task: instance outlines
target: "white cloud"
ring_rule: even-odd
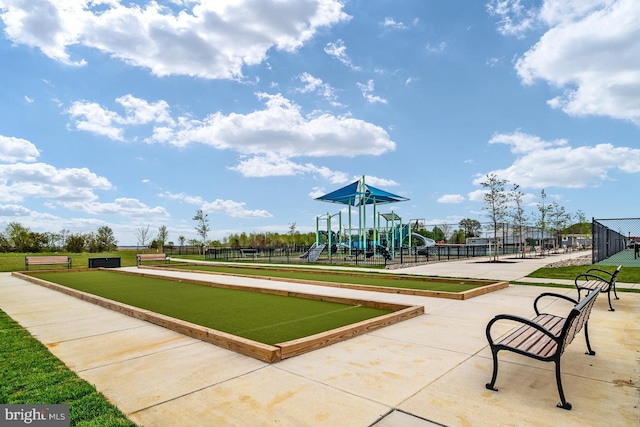
[[[476,202],[484,202],[484,195],[486,194],[486,190],[478,189],[480,190],[475,190],[467,194],[467,198],[471,201]],[[474,182],[477,185],[479,185],[479,182],[483,180],[484,178],[483,176],[483,178]]]
[[[449,195],[444,195],[438,198],[437,201],[438,203],[449,204],[457,204],[461,203],[465,201],[465,197],[461,195],[455,194],[447,194]]]
[[[531,5],[532,1],[514,0],[490,0],[486,6],[488,11],[492,16],[496,16],[499,20],[497,26],[499,32],[504,35],[514,35],[520,37],[527,31],[534,27],[537,21],[536,16],[538,10]],[[530,5],[522,4],[526,2]]]
[[[269,218],[273,216],[267,210],[248,210],[244,207],[247,203],[232,201],[234,200],[226,200],[216,199],[215,201],[204,203],[202,207],[202,210],[207,213],[223,213],[231,217],[238,218]]]
[[[337,96],[335,95],[335,91],[332,86],[322,81],[322,79],[317,78],[306,72],[297,77],[305,85],[302,87],[297,89],[298,92],[303,93],[316,93],[329,102],[333,106],[338,107],[343,105],[337,101]]]
[[[547,102],[551,107],[561,109],[569,115],[578,116],[596,115],[631,121],[640,126],[640,68],[638,62],[640,50],[640,3],[636,0],[545,0],[541,7],[528,6],[519,0],[497,0],[490,3],[489,11],[500,16],[512,16],[516,18],[506,21],[502,33],[519,34],[535,26],[546,31],[536,44],[516,61],[515,68],[524,84],[532,84],[540,79],[563,92]]]
[[[441,52],[445,50],[447,45],[444,41],[434,45],[432,45],[428,43],[425,47],[426,50],[431,53],[437,53]]]
[[[22,138],[10,137],[0,135],[0,161],[5,162],[16,162],[20,161],[29,162],[34,162],[39,157],[40,153],[34,144]]]
[[[157,76],[177,74],[219,79],[242,79],[242,66],[259,64],[265,60],[270,49],[294,51],[315,36],[319,28],[329,26],[350,19],[343,9],[342,2],[335,0],[236,0],[232,2],[196,0],[182,2],[175,11],[156,2],[148,2],[143,6],[116,1],[78,1],[35,0],[19,2],[2,1],[0,17],[4,22],[6,36],[16,43],[35,47],[51,58],[68,64],[85,65],[85,59],[72,59],[71,47],[78,46],[96,49],[129,64],[150,69]]]
[[[493,144],[498,143],[505,144],[511,147],[511,152],[518,155],[513,164],[504,169],[487,172],[487,174],[494,173],[501,178],[525,188],[532,188],[536,189],[553,187],[568,188],[581,188],[599,185],[602,181],[610,180],[609,171],[615,171],[626,173],[640,173],[640,149],[625,147],[616,147],[608,143],[598,144],[594,146],[571,147],[566,140],[545,141],[538,137],[517,131],[511,134],[496,134],[489,142]],[[475,179],[474,184],[479,185],[486,173],[482,177]]]
[[[111,202],[99,202],[95,201],[89,202],[79,202],[65,203],[64,206],[72,210],[79,211],[92,215],[120,215],[133,218],[141,218],[147,220],[163,218],[167,218],[170,216],[164,207],[160,206],[151,207],[134,198],[118,198]]]
[[[394,19],[386,16],[382,24],[383,28],[389,28],[402,30],[407,29],[407,26],[402,22],[395,21]]]
[[[335,42],[327,43],[324,49],[325,53],[335,58],[342,63],[348,67],[354,70],[360,70],[360,67],[353,65],[351,58],[347,55],[346,51],[346,47],[343,40],[339,39]]]
[[[151,103],[128,94],[114,100],[124,108],[124,115],[109,110],[96,103],[87,101],[76,101],[65,111],[70,117],[75,128],[81,130],[105,136],[113,140],[124,141],[125,126],[149,124],[148,123],[174,125],[176,124],[171,117],[168,104],[163,100]]]
[[[167,198],[173,200],[181,201],[192,205],[201,206],[204,202],[201,196],[196,196],[188,195],[184,193],[178,193],[164,192],[159,194],[160,197]]]
[[[72,168],[58,169],[53,166],[42,163],[14,163],[6,165],[0,165],[0,199],[4,201],[21,201],[27,198],[34,197],[54,200],[62,204],[81,201],[92,201],[96,199],[95,190],[108,190],[112,188],[112,184],[105,178],[97,175],[84,168]]]
[[[163,115],[153,117],[153,121],[162,119],[164,123],[154,122],[153,134],[145,140],[150,143],[166,143],[181,147],[194,143],[200,143],[222,150],[233,150],[239,153],[253,156],[272,155],[285,159],[295,157],[310,157],[378,155],[395,150],[395,144],[385,130],[380,127],[358,119],[322,114],[304,117],[298,105],[278,94],[272,95],[258,92],[257,97],[265,102],[265,108],[245,114],[230,114],[214,113],[201,120],[186,117],[170,118]],[[108,136],[113,139],[122,139],[127,126],[138,123],[130,116],[121,116],[93,103],[75,103],[68,112],[75,121],[76,128]],[[164,101],[160,101],[152,105],[159,105]]]
[[[248,210],[243,207],[247,204],[243,202],[238,202],[231,200],[226,200],[216,199],[215,201],[211,202],[206,201],[199,196],[194,196],[183,193],[178,193],[162,192],[160,197],[181,201],[200,207],[206,213],[222,213],[231,217],[240,218],[269,218],[273,216],[266,210]]]
[[[254,156],[241,159],[237,165],[229,168],[247,177],[291,176],[303,174],[314,174],[333,183],[342,183],[348,181],[348,175],[345,173],[331,170],[325,167],[318,166],[311,163],[301,164],[291,161],[291,159],[273,154],[264,154],[266,155]]]
[[[357,85],[360,89],[365,100],[369,103],[378,103],[387,104],[387,100],[379,96],[373,94],[375,89],[373,80],[368,80],[367,84],[363,84],[358,82]]]

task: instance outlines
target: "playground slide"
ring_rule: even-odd
[[[435,246],[436,242],[433,240],[429,238],[427,238],[419,234],[415,233],[410,233],[411,238],[416,238],[422,241],[423,241],[425,247],[430,247]]]
[[[325,244],[321,244],[319,245],[318,245],[312,249],[310,249],[308,256],[308,261],[313,262],[317,261],[320,255],[325,249],[328,246]]]
[[[317,243],[315,241],[308,250],[299,256],[301,258],[307,258],[312,250],[317,246]]]

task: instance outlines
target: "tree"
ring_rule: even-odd
[[[147,243],[150,238],[149,233],[149,225],[145,226],[147,227],[141,227],[136,230],[134,234],[136,235],[138,245],[142,247],[143,249],[147,247]]]
[[[182,250],[185,244],[186,239],[184,235],[181,235],[178,237],[179,247],[180,245],[179,254],[183,253],[182,252]]]
[[[474,237],[479,237],[481,228],[481,223],[474,219],[466,218],[460,221],[459,225],[465,234],[465,238]]]
[[[76,234],[70,234],[67,236],[65,249],[69,252],[76,253],[80,253],[84,251],[86,242],[86,236],[80,232]]]
[[[507,212],[509,199],[509,195],[505,190],[505,186],[508,182],[508,180],[498,178],[498,176],[492,173],[486,176],[486,180],[480,183],[485,190],[484,198],[485,206],[482,208],[487,212],[487,216],[491,221],[493,228],[495,249],[493,260],[498,261],[498,240],[497,236],[499,225],[504,222]]]
[[[446,244],[448,240],[451,235],[452,231],[451,230],[451,226],[448,224],[442,224],[440,227],[441,231],[442,229],[443,239]]]
[[[541,191],[541,202],[538,203],[537,206],[539,212],[539,216],[537,224],[540,227],[542,235],[541,240],[541,244],[544,244],[545,235],[545,231],[547,228],[547,217],[552,207],[546,204],[546,194],[543,188]]]
[[[9,242],[14,251],[19,252],[27,252],[30,245],[29,242],[29,236],[30,230],[17,222],[10,222],[7,226],[5,230],[5,234],[6,238]]]
[[[202,210],[198,210],[196,214],[192,219],[198,222],[195,228],[199,236],[202,237],[202,243],[203,249],[207,244],[207,235],[210,230],[208,218],[208,214],[204,214]]]
[[[113,230],[108,226],[103,226],[98,228],[96,236],[97,248],[97,252],[110,251],[117,249],[117,241],[114,234]]]
[[[288,232],[290,239],[289,243],[292,244],[294,243],[296,231],[296,223],[294,222],[289,224],[289,232]]]
[[[550,205],[549,214],[549,220],[551,227],[554,232],[555,238],[554,244],[554,248],[556,248],[561,234],[563,230],[567,228],[571,219],[571,215],[565,212],[565,208],[561,206],[558,203],[554,202]]]
[[[163,225],[159,227],[158,232],[156,239],[158,244],[158,246],[161,252],[164,252],[164,249],[165,243],[168,239],[169,234],[166,226]]]
[[[519,185],[514,184],[511,192],[510,197],[513,202],[512,210],[510,211],[509,215],[512,221],[514,229],[514,237],[518,235],[518,241],[519,245],[523,245],[522,236],[524,235],[523,230],[528,218],[523,207],[523,198],[524,194],[519,190]],[[525,255],[524,248],[522,248],[522,257],[524,258]]]

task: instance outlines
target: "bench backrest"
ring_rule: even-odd
[[[570,343],[588,321],[591,311],[599,292],[591,292],[580,302],[574,306],[566,320],[562,331],[560,337],[562,341],[562,346],[559,350],[561,354],[564,350]]]
[[[620,264],[613,273],[610,281],[610,285],[612,286],[616,283],[617,277],[620,271],[622,266]]]
[[[137,259],[140,260],[157,260],[166,259],[166,254],[162,253],[160,254],[137,254]]]
[[[36,265],[37,264],[44,264],[69,263],[69,256],[27,256],[25,258],[28,264]]]

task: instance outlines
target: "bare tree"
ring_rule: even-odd
[[[444,241],[446,244],[451,236],[452,232],[451,226],[448,224],[441,224],[440,227],[444,236]]]
[[[149,231],[149,225],[145,226],[147,227],[141,227],[137,229],[134,233],[137,239],[137,241],[138,245],[142,247],[144,250],[147,246],[147,243],[150,238]]]
[[[491,221],[493,229],[495,249],[493,258],[494,262],[498,260],[498,240],[497,235],[499,224],[503,223],[506,217],[509,199],[509,195],[505,190],[505,186],[508,182],[508,180],[498,178],[498,176],[492,173],[486,176],[485,181],[481,182],[482,187],[486,190],[484,197],[485,206],[482,208],[487,212],[487,216]]]

